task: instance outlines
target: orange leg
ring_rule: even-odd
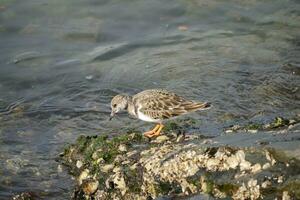
[[[157,130],[153,133],[149,135],[146,136],[150,138],[151,138],[155,136],[159,136],[162,129],[163,129],[164,125],[163,124],[159,124],[159,126]]]
[[[151,136],[149,135],[153,135],[160,127],[160,124],[157,124],[153,129],[144,133],[144,136],[149,137]]]

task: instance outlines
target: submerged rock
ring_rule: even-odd
[[[31,200],[40,199],[35,193],[31,192],[24,192],[20,194],[18,194],[12,197],[13,200]]]
[[[300,116],[297,116],[291,119],[287,119],[280,117],[275,117],[274,120],[268,123],[262,124],[264,123],[257,123],[251,122],[248,124],[241,126],[243,125],[233,125],[225,129],[225,133],[231,133],[239,131],[243,131],[251,133],[256,133],[259,131],[270,131],[275,130],[281,128],[288,127],[286,128],[291,128],[295,125],[300,123]]]

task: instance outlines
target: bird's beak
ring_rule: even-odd
[[[110,120],[112,120],[115,115],[116,114],[112,111],[110,115],[109,121]]]

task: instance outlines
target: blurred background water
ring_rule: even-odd
[[[147,129],[152,124],[130,119],[124,115],[108,123],[110,98],[119,92],[133,94],[142,90],[152,88],[166,88],[191,99],[211,101],[214,106],[209,112],[195,113],[189,116],[199,121],[187,131],[212,136],[221,135],[225,126],[246,121],[267,121],[278,115],[286,117],[293,116],[299,113],[300,97],[300,2],[296,0],[169,0],[165,1],[127,0],[71,0],[29,0],[25,1],[1,0],[0,7],[0,199],[5,199],[23,191],[31,191],[45,199],[69,199],[73,183],[64,169],[60,168],[55,160],[63,147],[72,142],[81,134],[89,135],[108,133],[115,134],[122,133],[127,128],[136,128],[142,131]]]

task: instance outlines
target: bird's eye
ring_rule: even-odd
[[[117,105],[118,104],[113,104],[114,109]]]

